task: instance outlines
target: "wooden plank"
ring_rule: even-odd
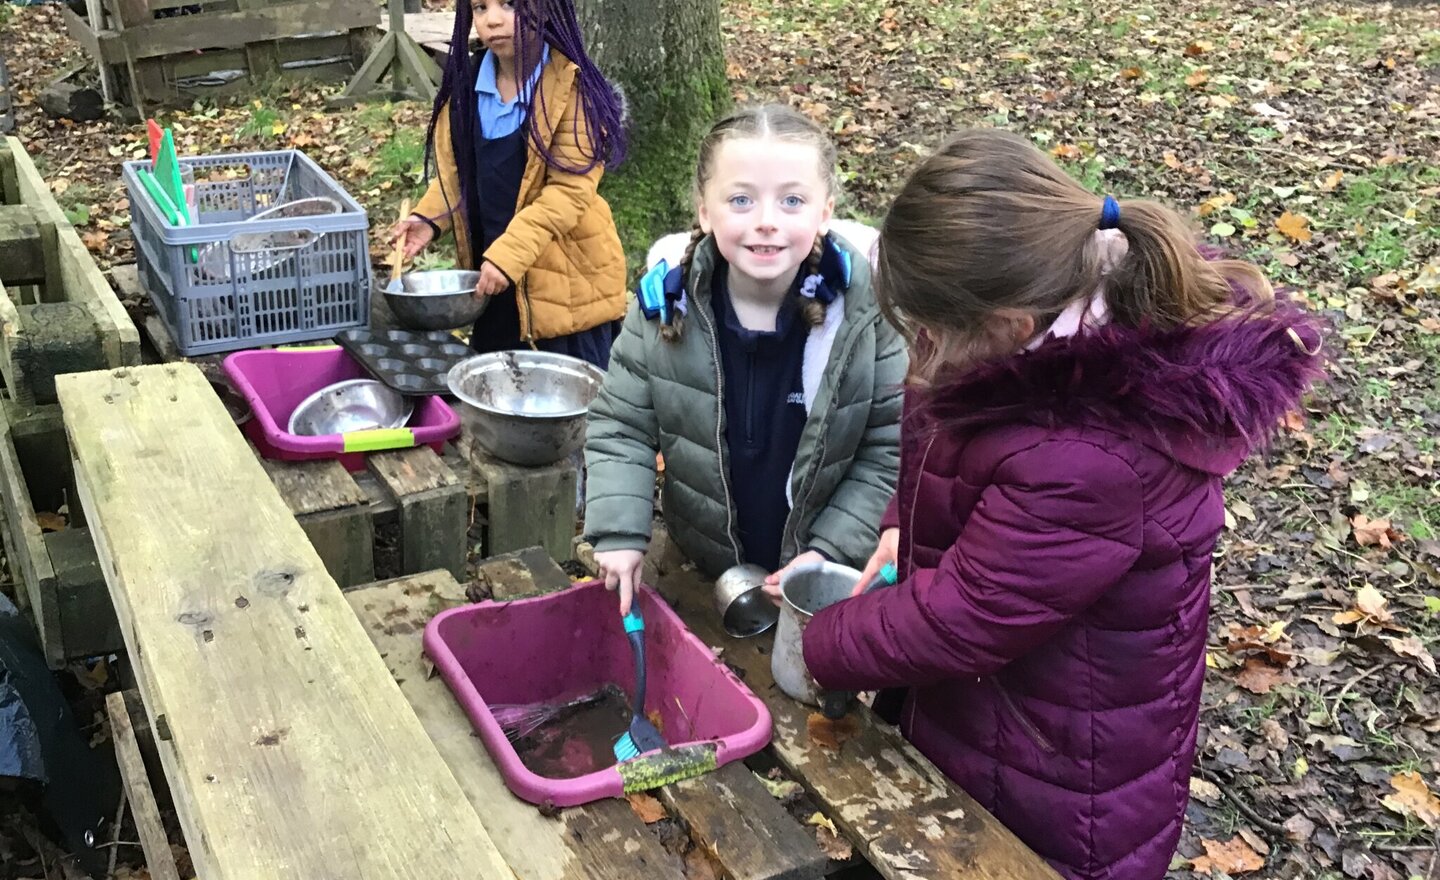
[[[482,814],[496,845],[519,879],[528,880],[682,880],[685,876],[678,859],[665,851],[624,800],[610,799],[562,811],[550,818],[511,794],[456,700],[422,655],[422,631],[434,613],[466,602],[463,588],[446,571],[435,571],[367,586],[345,595],[425,729],[477,811]]]
[[[18,142],[12,138],[11,152],[14,163],[19,201],[35,210],[41,228],[42,244],[46,251],[47,300],[73,302],[87,309],[97,321],[106,364],[117,367],[138,364],[140,359],[139,333],[90,254],[69,222],[33,163]]]
[[[373,454],[366,458],[367,467],[399,509],[402,572],[408,573],[444,568],[460,579],[466,578],[467,538],[470,508],[465,487],[431,448],[421,447]]]
[[[250,79],[273,77],[279,74],[280,61],[275,40],[263,40],[245,44],[244,48]],[[237,0],[239,11],[251,13],[260,12],[268,8],[267,0]]]
[[[22,323],[16,305],[3,283],[0,283],[0,375],[12,400],[23,405],[32,405],[36,403],[31,379],[26,372],[26,359],[24,355],[27,341],[24,336]]]
[[[259,9],[226,13],[206,13],[155,20],[143,24],[127,25],[121,35],[132,57],[139,60],[175,54],[202,48],[244,48],[247,44],[284,39],[309,33],[375,26],[379,20],[375,6],[350,0],[311,0],[311,2],[266,5]]]
[[[27,205],[0,205],[0,282],[11,284],[43,284],[46,278],[41,239],[41,231],[35,211]]]
[[[687,822],[698,846],[712,854],[731,880],[816,880],[824,875],[831,861],[821,851],[811,830],[802,826],[773,798],[748,767],[733,762],[702,778],[687,780],[662,788],[658,793],[663,803]]]
[[[961,880],[1055,880],[1058,875],[893,729],[864,707],[853,713],[857,731],[834,752],[811,741],[806,721],[813,710],[785,696],[775,687],[770,670],[770,635],[741,640],[724,635],[709,601],[712,585],[696,572],[674,571],[659,584],[662,593],[694,633],[707,644],[724,648],[724,661],[743,671],[746,684],[768,705],[775,723],[771,748],[784,768],[803,786],[878,872],[888,880],[913,880],[916,876]]]
[[[152,726],[159,734],[161,757],[197,874],[207,880],[251,880],[262,877],[348,878],[510,878],[510,871],[309,542],[196,366],[166,364],[62,376],[57,382],[75,464],[77,485]]]
[[[152,880],[180,880],[180,876],[174,859],[126,706],[125,694],[114,691],[106,696],[105,703],[116,757],[124,784],[129,807],[146,860],[147,869]]]
[[[404,29],[415,41],[428,50],[444,55],[448,55],[451,37],[453,33],[455,13],[451,11],[445,12],[430,12],[408,13],[404,15]],[[389,19],[382,19],[379,26],[381,31],[388,32],[390,27]]]
[[[526,468],[498,461],[472,449],[470,455],[472,463],[486,483],[488,501],[486,555],[493,556],[539,545],[554,559],[569,559],[576,531],[575,499],[578,477],[574,464],[568,460],[544,467]]]
[[[714,858],[731,880],[809,880],[823,876],[830,860],[821,852],[812,833],[793,819],[742,763],[731,763],[711,774],[660,789],[661,801],[685,822],[695,843]],[[487,560],[477,573],[488,582],[496,600],[531,596],[569,587],[571,581],[561,568],[537,547],[511,557]]]
[[[4,414],[0,412],[0,501],[3,505],[5,548],[10,570],[21,581],[17,596],[35,621],[47,664],[54,669],[63,665],[64,651],[56,589],[56,578],[35,510],[10,423]]]
[[[332,578],[344,588],[374,581],[374,525],[367,495],[338,461],[328,460],[294,462],[260,459],[262,465],[287,505],[300,523]]]

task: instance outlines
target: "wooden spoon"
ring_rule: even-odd
[[[391,268],[390,286],[395,288],[400,280],[405,257],[405,245],[409,234],[403,234],[397,238],[390,262]],[[410,200],[407,196],[402,202],[400,210],[400,221],[404,221],[410,215]]]

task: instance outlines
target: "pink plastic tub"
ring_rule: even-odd
[[[491,705],[559,702],[613,683],[633,695],[634,675],[633,657],[618,614],[615,596],[596,580],[541,597],[510,602],[486,602],[445,611],[432,619],[424,634],[424,648],[471,720],[511,791],[528,802],[564,808],[660,784],[635,768],[703,755],[717,767],[757,752],[771,740],[771,717],[763,704],[683,623],[655,592],[643,587],[636,596],[646,623],[647,715],[657,715],[669,747],[616,766],[568,778],[540,777],[524,765],[490,710]]]
[[[459,416],[438,396],[416,398],[414,411],[407,427],[315,436],[293,435],[285,429],[295,408],[314,392],[339,381],[371,377],[360,364],[338,345],[307,348],[252,350],[230,354],[222,366],[238,393],[248,402],[255,417],[244,424],[244,431],[265,458],[288,460],[335,458],[350,471],[363,469],[366,452],[428,445],[440,453],[446,440],[460,433]]]

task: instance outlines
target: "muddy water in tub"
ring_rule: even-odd
[[[531,772],[544,777],[560,779],[578,777],[616,764],[613,747],[618,738],[628,730],[630,711],[624,694],[615,687],[603,689],[598,699],[557,715],[514,743],[514,747],[521,761]]]

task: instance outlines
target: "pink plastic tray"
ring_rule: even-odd
[[[460,433],[459,416],[438,396],[414,398],[414,412],[406,428],[385,429],[316,436],[297,436],[284,430],[294,409],[312,393],[331,384],[350,379],[371,378],[360,364],[339,346],[322,346],[309,348],[252,350],[230,354],[222,366],[238,393],[248,402],[255,417],[243,425],[247,435],[266,459],[297,460],[335,458],[350,471],[363,470],[366,452],[428,445],[440,453],[446,440]]]
[[[511,791],[527,802],[565,807],[621,795],[636,788],[633,778],[615,766],[576,777],[560,779],[539,776],[524,765],[492,714],[489,705],[559,702],[613,682],[632,695],[634,682],[633,657],[619,617],[615,596],[596,580],[541,597],[510,602],[486,602],[445,611],[432,619],[424,634],[424,648],[467,714]],[[658,713],[670,750],[713,749],[717,767],[757,752],[771,740],[771,716],[759,699],[693,634],[655,592],[644,587],[636,594],[646,624],[647,714]],[[646,754],[664,759],[663,750]]]

